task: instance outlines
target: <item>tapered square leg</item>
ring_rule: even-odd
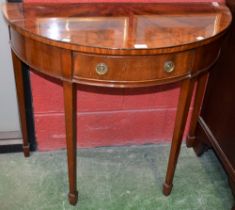
[[[69,189],[69,191],[68,198],[71,205],[75,205],[77,203],[78,197],[76,171],[77,164],[76,157],[76,152],[77,148],[76,139],[76,85],[72,83],[68,82],[63,82],[64,98],[65,117],[66,135],[67,155],[68,167]]]
[[[20,121],[22,134],[23,142],[23,150],[25,158],[30,156],[30,151],[28,131],[27,122],[26,106],[25,97],[25,92],[23,76],[23,64],[20,59],[16,56],[14,52],[12,50],[12,56],[14,72],[16,88],[18,104],[19,113],[20,117]]]
[[[163,194],[167,196],[168,195],[170,194],[173,186],[173,179],[179,154],[182,141],[183,133],[185,129],[186,122],[189,110],[194,85],[194,81],[192,80],[186,80],[182,82],[181,88],[178,105],[175,124],[172,142],[171,146],[170,155],[168,162],[167,172],[166,175],[165,182],[163,185]]]
[[[198,118],[200,114],[201,106],[203,99],[205,91],[208,78],[209,73],[207,73],[202,75],[201,75],[198,80],[197,88],[196,89],[196,93],[194,101],[194,106],[191,119],[190,128],[186,141],[187,148],[188,147],[193,147],[195,144],[196,137],[195,136],[196,129]]]

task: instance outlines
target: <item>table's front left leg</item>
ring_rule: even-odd
[[[173,136],[170,153],[170,158],[169,156],[167,171],[164,185],[163,186],[163,191],[164,195],[169,195],[172,189],[173,185],[173,179],[179,154],[182,141],[183,134],[184,132],[187,119],[189,111],[190,104],[192,96],[192,94],[194,86],[194,80],[189,79],[182,82],[179,99],[175,123],[174,131]]]
[[[67,154],[68,166],[69,190],[68,198],[70,203],[70,204],[75,205],[77,202],[78,198],[76,170],[77,166],[76,155],[77,146],[76,148],[77,143],[76,136],[76,85],[73,83],[67,82],[65,81],[63,82],[64,98],[65,117],[66,135]]]
[[[20,119],[21,128],[23,141],[23,149],[24,155],[25,157],[29,157],[30,153],[29,138],[28,134],[29,134],[27,123],[26,103],[24,82],[23,75],[23,64],[21,60],[17,57],[13,51],[12,52],[12,57],[13,65],[15,80],[17,96],[18,104]]]

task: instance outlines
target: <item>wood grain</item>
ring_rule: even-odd
[[[139,3],[118,3],[66,4],[66,11],[63,4],[25,4],[13,3],[3,5],[3,10],[4,16],[8,23],[17,31],[25,36],[50,45],[69,49],[82,52],[109,55],[135,55],[158,54],[188,50],[207,44],[221,36],[231,22],[231,16],[230,12],[226,6],[222,4],[215,6],[210,3],[196,3],[192,4],[184,3],[179,4],[147,3],[143,4]]]

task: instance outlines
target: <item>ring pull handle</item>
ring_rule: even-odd
[[[173,61],[166,61],[164,64],[164,71],[168,73],[170,73],[174,71],[175,67],[175,65]]]
[[[99,75],[105,75],[108,71],[108,66],[107,65],[103,63],[100,63],[96,65],[96,73]]]

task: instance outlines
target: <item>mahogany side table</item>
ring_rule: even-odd
[[[191,122],[190,136],[193,136],[210,68],[214,65],[219,55],[222,40],[227,29],[231,22],[231,15],[229,10],[224,4],[214,3],[168,3],[164,4],[154,3],[98,3],[64,4],[12,3],[3,5],[4,16],[9,26],[10,41],[17,91],[23,139],[23,148],[25,157],[29,157],[29,145],[27,133],[27,123],[24,97],[25,91],[23,84],[22,64],[26,63],[34,70],[57,79],[63,81],[65,113],[69,187],[68,199],[71,204],[75,205],[78,197],[76,178],[76,84],[99,86],[110,88],[138,88],[146,86],[163,85],[180,82],[181,87],[171,148],[166,177],[163,187],[163,193],[168,196],[172,189],[173,178],[176,166],[194,87],[197,80],[195,102]]]

